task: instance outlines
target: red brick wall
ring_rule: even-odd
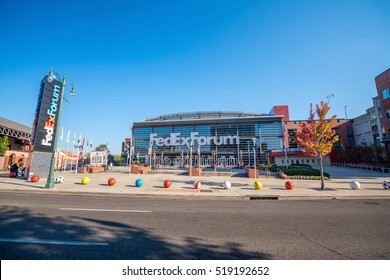
[[[389,129],[390,131],[390,121],[388,118],[387,120],[386,111],[390,109],[390,98],[388,98],[384,100],[382,98],[382,91],[387,88],[390,90],[390,69],[388,69],[381,74],[376,77],[375,80],[377,90],[378,98],[380,102],[382,114],[382,118],[383,126],[385,131],[385,135],[389,136],[390,134]]]

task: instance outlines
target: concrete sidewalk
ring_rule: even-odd
[[[121,168],[102,173],[92,174],[77,174],[69,172],[55,172],[56,176],[61,175],[65,177],[65,183],[55,185],[54,189],[45,189],[46,179],[42,178],[39,182],[34,183],[23,178],[8,178],[8,172],[0,172],[0,191],[27,191],[45,193],[58,193],[100,195],[121,195],[125,196],[133,195],[175,196],[198,197],[214,197],[248,199],[287,199],[291,200],[312,199],[390,199],[390,190],[386,190],[381,186],[384,180],[390,180],[390,174],[380,173],[372,171],[334,167],[328,167],[324,170],[332,175],[332,179],[325,182],[326,190],[320,191],[320,180],[291,180],[294,184],[294,190],[286,190],[284,186],[286,181],[272,176],[261,176],[257,179],[262,182],[263,188],[255,191],[253,184],[256,180],[242,177],[216,176],[201,176],[199,177],[164,173],[136,175],[128,173],[127,169]],[[360,182],[361,190],[351,190],[349,183],[353,180]],[[200,180],[203,186],[199,189],[194,189],[193,184],[195,180]],[[116,178],[117,183],[113,186],[108,186],[107,182],[110,177]],[[85,176],[89,177],[91,182],[87,185],[83,185],[80,180]],[[169,188],[163,188],[165,179],[170,179],[173,185]],[[136,187],[134,182],[138,179],[143,179],[143,187]],[[229,181],[232,187],[228,189],[222,188],[225,180]]]

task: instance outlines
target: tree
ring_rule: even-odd
[[[323,165],[323,157],[330,153],[332,149],[334,143],[340,139],[336,133],[332,128],[332,124],[336,118],[336,115],[333,115],[330,119],[326,119],[326,115],[327,115],[330,109],[329,102],[321,101],[320,105],[316,104],[316,109],[314,114],[312,103],[310,106],[310,115],[306,123],[301,124],[302,132],[297,132],[295,140],[300,146],[304,147],[303,153],[309,156],[317,157],[320,167],[321,185],[321,189],[324,190],[325,188],[324,184]],[[316,114],[318,116],[318,120],[314,120]]]
[[[107,144],[102,144],[98,145],[96,148],[95,146],[95,151],[100,151],[109,150],[107,148]]]
[[[4,137],[0,137],[0,156],[4,156],[6,150],[7,151],[9,147],[9,145],[8,136],[2,136]]]
[[[120,165],[123,161],[123,159],[121,155],[116,155],[118,156],[114,156],[115,163],[118,165]]]

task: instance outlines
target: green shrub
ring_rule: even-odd
[[[260,169],[264,170],[268,169],[272,171],[272,169],[275,169],[276,171],[277,165],[275,164],[259,164],[256,166]]]
[[[288,167],[290,168],[280,168],[284,173],[290,177],[293,176],[320,176],[320,170],[311,168],[311,169],[306,168],[308,167],[298,168],[299,167],[292,168]],[[326,172],[324,172],[324,177],[326,177],[330,178],[330,174]]]

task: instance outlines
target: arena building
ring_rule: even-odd
[[[269,114],[221,111],[181,113],[163,115],[145,119],[139,122],[134,122],[132,127],[131,150],[131,159],[143,164],[155,166],[159,165],[179,167],[192,163],[193,166],[208,167],[216,165],[222,167],[232,167],[252,165],[256,163],[269,163],[269,153],[273,150],[283,149],[283,120],[289,120],[288,106],[274,106]]]

